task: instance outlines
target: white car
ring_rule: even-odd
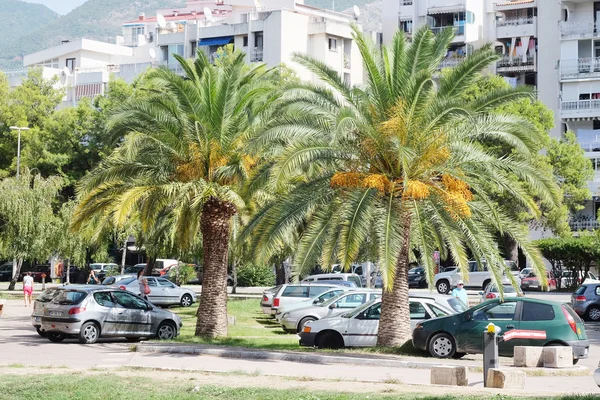
[[[329,281],[327,282],[336,281],[345,281],[354,283],[355,286],[359,288],[362,287],[362,282],[360,276],[356,274],[352,273],[331,273],[329,274],[320,274],[308,276],[303,279],[300,283],[317,283],[320,281]]]
[[[468,279],[464,279],[462,275],[456,270],[436,274],[434,278],[434,283],[439,294],[448,294],[456,285],[459,280],[463,280],[466,288],[475,288],[484,290],[491,281],[492,283],[492,276],[485,262],[481,270],[479,267],[477,261],[469,261],[468,266]],[[511,280],[506,275],[506,271],[509,271],[515,278],[520,287],[520,279],[518,266],[513,261],[505,260],[505,271],[501,284],[510,284]]]
[[[282,285],[278,292],[274,295],[271,310],[271,315],[277,315],[278,309],[290,304],[297,303],[309,299],[313,299],[319,295],[332,288],[337,288],[342,285],[313,283],[296,284],[288,284]]]
[[[275,315],[277,322],[280,323],[283,314],[298,309],[315,305],[321,304],[330,299],[350,290],[361,290],[348,287],[336,287],[326,291],[314,298],[310,298],[297,303],[289,304],[284,307],[280,307]],[[270,312],[270,306],[269,308],[269,314]],[[263,310],[264,313],[264,307]]]
[[[372,347],[376,345],[381,311],[381,299],[377,299],[342,315],[308,322],[304,325],[303,330],[299,333],[301,346],[313,346],[321,348],[366,347]],[[455,314],[454,312],[436,303],[432,300],[423,298],[415,298],[409,297],[411,328],[414,329],[419,321]]]
[[[381,297],[382,291],[358,290],[360,291],[348,291],[319,304],[284,312],[280,321],[285,331],[300,332],[307,322],[338,315],[354,309],[365,303],[375,299]]]

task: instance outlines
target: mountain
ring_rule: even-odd
[[[64,15],[71,11],[75,8],[83,4],[87,0],[21,0],[29,3],[33,3],[42,4],[55,11],[61,15]]]
[[[361,14],[359,20],[364,30],[369,31],[382,32],[382,12],[383,0],[377,0],[368,4],[359,5]],[[352,7],[351,7],[341,12],[352,14],[353,12]]]
[[[59,20],[59,15],[44,5],[26,3],[22,1],[14,0],[0,0],[0,18],[3,22],[0,25],[0,62],[3,59],[10,61],[18,66],[20,62],[14,58],[21,55],[19,38],[31,31],[32,26],[36,29],[42,29],[54,21]]]

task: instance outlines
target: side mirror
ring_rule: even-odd
[[[465,320],[467,321],[471,321],[473,317],[472,313],[466,313],[465,316]]]
[[[338,307],[336,303],[332,303],[329,307],[329,309],[334,309]]]

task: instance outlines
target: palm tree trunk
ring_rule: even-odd
[[[197,322],[195,335],[211,338],[223,336],[227,336],[228,331],[227,308],[227,272],[229,247],[230,223],[231,218],[237,211],[233,204],[210,198],[204,205],[200,222],[203,245],[203,262],[204,274],[200,302],[197,314]]]
[[[384,290],[382,297],[382,305],[377,342],[377,346],[391,347],[403,345],[406,341],[411,339],[410,313],[409,302],[408,272],[409,268],[410,234],[410,226],[411,218],[407,216],[403,228],[403,240],[396,266],[396,273],[391,290]]]
[[[147,276],[151,276],[153,268],[154,268],[155,260],[155,258],[149,256],[147,260],[146,266],[143,275]]]
[[[518,248],[518,244],[512,237],[505,235],[504,236],[505,252],[506,252],[505,256],[507,260],[510,260],[516,262],[514,263],[518,263],[518,254],[519,256]]]
[[[121,267],[121,275],[123,275],[124,274],[126,257],[127,251],[127,241],[128,237],[124,240],[123,247],[124,245],[123,249]]]
[[[16,270],[14,272],[14,276],[13,276],[9,285],[8,290],[14,290],[20,274],[23,262],[23,258],[19,258],[17,261],[16,265],[14,266]]]

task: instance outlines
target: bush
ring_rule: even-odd
[[[193,265],[189,264],[180,264],[176,267],[172,267],[169,272],[169,279],[178,285],[182,285],[187,283],[195,278],[196,278],[196,272]]]
[[[275,283],[275,276],[272,267],[263,265],[260,266],[252,264],[247,264],[238,267],[237,272],[238,286],[246,287],[261,286],[273,286]]]

